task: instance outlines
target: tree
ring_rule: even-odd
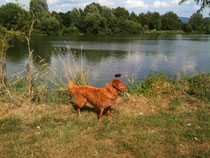
[[[87,4],[84,10],[84,14],[93,13],[100,14],[101,12],[101,8],[100,4],[94,2],[92,3],[88,5]]]
[[[74,7],[70,14],[71,24],[72,26],[76,26],[76,28],[79,24],[81,16],[79,10],[75,8]]]
[[[30,3],[30,12],[32,16],[33,14],[34,18],[39,19],[43,17],[44,15],[45,17],[47,13],[48,15],[49,10],[48,12],[48,8],[47,1],[45,0],[31,0]]]
[[[204,32],[203,23],[204,22],[203,19],[203,15],[199,13],[195,13],[190,17],[189,22],[192,26],[193,30],[199,31],[200,32]]]
[[[106,7],[102,7],[101,10],[101,16],[105,18],[106,18],[108,24],[112,23],[113,20],[115,16],[110,8]]]
[[[207,17],[203,19],[203,24],[205,29],[205,33],[208,34],[210,34],[210,18]]]
[[[63,13],[58,13],[54,11],[52,11],[51,16],[56,18],[59,22],[62,27],[63,24],[63,20],[61,14]]]
[[[161,17],[159,13],[157,12],[155,12],[151,14],[151,18],[150,27],[152,29],[160,30],[162,25]]]
[[[51,17],[45,18],[41,21],[42,22],[38,24],[39,29],[40,29],[43,34],[52,35],[57,35],[60,27],[60,24],[58,20],[54,17],[53,17],[49,16]]]
[[[62,14],[63,25],[67,27],[70,27],[72,22],[71,19],[71,11],[69,11],[67,12]]]
[[[209,34],[210,34],[210,26],[209,24],[206,28],[206,33]]]
[[[135,22],[130,20],[125,20],[127,21],[123,22],[122,27],[122,32],[124,32],[124,34],[132,35],[139,34],[143,33],[143,29],[141,25],[142,24],[139,24]]]
[[[192,25],[189,23],[186,24],[184,23],[182,28],[184,32],[190,33],[191,31],[192,33]]]
[[[121,18],[120,17],[124,19],[125,20],[129,19],[129,13],[125,8],[121,7],[116,7],[118,8],[113,9],[113,13],[117,18]]]
[[[155,29],[160,30],[162,25],[161,17],[159,13],[158,12],[154,12],[154,13],[148,11],[146,14],[143,14],[143,13],[139,15],[139,19],[140,23],[144,26],[146,25],[149,29]]]
[[[0,24],[5,27],[9,30],[16,30],[21,28],[23,24],[19,23],[18,19],[24,15],[22,14],[26,14],[27,12],[22,8],[18,5],[14,3],[7,3],[7,4],[2,6],[0,9]]]
[[[210,1],[208,0],[193,0],[199,5],[200,3],[200,7],[197,12],[198,12],[198,13],[202,11],[203,9],[208,8],[210,7]],[[181,0],[180,3],[181,4],[189,0]]]
[[[138,16],[133,12],[132,12],[129,17],[129,19],[135,22],[138,22]]]
[[[177,14],[176,14],[171,11],[169,12],[168,12],[162,16],[162,30],[176,30],[181,28],[181,22],[178,18]]]
[[[147,27],[147,29],[149,25],[151,20],[149,16],[150,12],[147,12],[147,14],[143,13],[139,14],[138,19],[139,19],[139,23],[144,27]]]
[[[99,14],[95,13],[89,13],[85,16],[84,20],[86,29],[86,33],[89,34],[96,35],[102,33],[102,31],[106,26],[104,18],[102,18]]]

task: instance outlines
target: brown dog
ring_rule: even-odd
[[[105,108],[108,108],[107,112],[107,116],[110,116],[110,110],[111,106],[116,100],[118,96],[118,91],[124,92],[126,90],[127,86],[122,83],[123,82],[117,79],[113,79],[109,84],[102,88],[98,88],[90,86],[91,85],[78,86],[71,82],[68,83],[68,89],[71,95],[74,97],[75,103],[77,106],[77,110],[79,117],[80,115],[80,111],[83,106],[88,102],[95,106],[99,111],[99,120],[101,120],[101,117]]]

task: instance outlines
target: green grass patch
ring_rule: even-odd
[[[187,80],[189,84],[189,88],[187,92],[190,95],[196,96],[197,98],[202,100],[206,102],[210,102],[210,73],[206,74],[207,73],[201,73],[201,74],[191,77],[190,76]]]

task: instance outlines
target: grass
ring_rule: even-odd
[[[54,89],[48,90],[37,82],[34,85],[35,89],[33,93],[32,101],[28,100],[27,91],[27,85],[24,79],[7,83],[8,87],[1,86],[0,97],[5,99],[0,99],[0,152],[2,158],[15,157],[208,157],[210,153],[210,135],[209,78],[209,74],[201,74],[190,77],[183,76],[180,80],[160,72],[161,73],[151,74],[140,82],[130,79],[129,87],[127,93],[123,93],[112,108],[112,118],[110,119],[104,115],[101,122],[97,120],[97,111],[89,105],[81,111],[81,117],[79,118],[72,104],[72,100],[67,91]],[[77,82],[81,83],[79,79],[78,75]]]
[[[207,157],[209,153],[209,122],[208,118],[209,114],[205,108],[201,108],[200,110],[191,112],[175,114],[167,111],[159,111],[158,113],[151,115],[144,115],[130,118],[122,114],[120,110],[114,107],[114,116],[109,120],[104,116],[101,122],[98,122],[96,115],[94,112],[83,111],[81,118],[78,118],[76,113],[73,107],[65,105],[59,105],[57,106],[46,107],[43,109],[35,110],[30,118],[25,120],[18,117],[19,116],[13,117],[2,118],[0,122],[1,131],[0,134],[1,143],[0,147],[1,157],[85,157],[155,157],[159,154],[159,157]]]
[[[184,31],[180,30],[163,30],[165,31],[161,30],[149,30],[144,32],[146,33],[144,34],[149,35],[171,35],[182,34],[186,34]]]

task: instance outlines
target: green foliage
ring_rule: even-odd
[[[151,20],[149,16],[150,12],[146,13],[148,14],[140,13],[138,17],[139,21],[139,23],[143,24],[141,25],[148,28],[149,30],[149,24]]]
[[[117,18],[124,18],[122,19],[127,20],[129,17],[129,13],[125,8],[121,7],[116,7],[118,8],[113,9],[113,13],[116,17]]]
[[[46,103],[52,105],[67,104],[68,104],[73,101],[73,98],[70,96],[68,91],[66,90],[53,90],[49,91],[47,94],[46,92],[45,98],[46,96],[45,101]]]
[[[162,17],[162,30],[177,30],[181,28],[181,23],[179,19],[178,18],[177,14],[174,13],[170,11],[170,12],[165,13]]]
[[[80,32],[78,28],[74,26],[73,27],[63,28],[62,31],[63,29],[63,34],[66,35],[79,35]]]
[[[129,17],[129,20],[133,21],[138,23],[139,20],[137,15],[133,12],[132,12]]]
[[[133,78],[129,79],[130,87],[129,85],[128,91],[129,93],[134,94],[142,94],[146,96],[155,96],[161,94],[173,94],[174,92],[179,90],[183,92],[196,97],[201,100],[202,100],[207,103],[209,103],[210,101],[210,74],[208,73],[202,73],[198,75],[191,77],[184,76],[179,80],[178,80],[174,77],[172,77],[161,72],[155,73],[157,74],[152,73],[150,74],[140,82],[136,82]],[[176,104],[180,104],[182,99],[178,98],[171,103],[171,109],[175,109]]]
[[[160,14],[158,12],[154,12],[151,16],[151,18],[150,29],[154,29],[159,30],[161,29],[162,23]]]
[[[5,37],[8,32],[7,28],[4,27],[0,25],[0,36],[1,38]]]
[[[121,21],[119,22],[119,26],[120,30],[119,34],[123,35],[124,34],[133,35],[137,34],[141,34],[143,33],[143,29],[141,25],[142,24],[139,24],[135,22],[130,20],[128,20],[124,21],[123,22]]]
[[[47,13],[48,15],[48,8],[47,1],[45,0],[31,0],[30,3],[30,13],[35,19],[39,19],[44,16],[46,16]]]
[[[152,12],[148,12],[145,14],[143,13],[139,14],[139,18],[138,18],[140,23],[144,26],[148,26],[148,29],[152,30],[153,29],[160,30],[162,25],[162,23],[161,19],[162,19],[161,15],[157,12],[151,13]]]
[[[189,22],[192,26],[194,32],[203,33],[209,33],[209,29],[208,31],[210,23],[210,19],[208,18],[203,18],[203,15],[199,13],[195,13],[190,17]]]
[[[60,27],[60,25],[59,21],[55,18],[50,16],[51,17],[45,18],[43,18],[37,26],[39,29],[40,31],[41,29],[42,34],[53,35],[57,35]]]
[[[170,85],[173,81],[173,80],[169,78],[171,77],[162,72],[158,72],[156,73],[151,73],[140,82],[136,82],[136,81],[132,79],[130,80],[131,86],[130,88],[129,86],[129,92],[133,94],[140,94],[140,93],[146,96],[156,96],[157,94],[168,93],[171,89],[169,90]]]
[[[207,25],[206,28],[206,33],[209,34],[210,34],[210,25]]]
[[[202,23],[203,25],[203,15],[198,13],[199,14],[195,13],[190,17],[189,22],[192,26],[193,30],[197,30],[197,31],[201,32],[205,31],[203,29]]]
[[[126,9],[122,7],[112,8],[112,9],[94,2],[86,6],[84,9],[85,10],[73,8],[72,10],[65,13],[60,12],[58,13],[54,11],[51,13],[49,12],[47,2],[46,0],[30,0],[30,10],[29,12],[24,9],[16,4],[12,3],[8,3],[0,8],[0,25],[2,25],[8,29],[19,30],[22,32],[27,32],[30,28],[33,20],[34,24],[33,34],[58,35],[68,34],[73,35],[81,35],[85,34],[92,35],[123,35],[150,34],[158,35],[161,34],[178,34],[177,30],[183,31],[187,33],[201,33],[210,34],[210,22],[208,18],[204,18],[199,14],[192,14],[189,24],[185,24],[180,21],[175,13],[171,12],[161,15],[157,12],[153,12],[141,13],[137,16],[134,12],[130,13]]]
[[[88,5],[84,8],[84,14],[92,13],[99,14],[100,14],[101,10],[101,8],[100,4],[94,2]]]
[[[78,9],[74,8],[73,9],[70,14],[71,24],[71,26],[73,26],[77,27],[78,26],[80,21],[81,15]]]
[[[193,29],[192,30],[192,25],[189,23],[185,24],[183,24],[182,28],[184,32],[191,33]]]
[[[60,13],[62,12],[58,13],[54,11],[52,11],[51,15],[58,20],[61,26],[63,25],[63,20],[62,15],[65,13]]]
[[[59,13],[59,16],[61,16],[63,24],[65,27],[70,27],[71,25],[71,11],[69,11],[65,13]]]
[[[13,3],[7,3],[7,4],[0,7],[0,25],[4,26],[5,27],[9,30],[14,30],[21,29],[22,23],[21,23],[17,20],[23,16],[23,15],[27,13],[26,11],[17,4]]]
[[[105,18],[107,23],[108,27],[111,28],[113,23],[115,19],[115,16],[110,8],[106,7],[102,7],[101,12],[101,16]]]
[[[86,33],[92,35],[96,35],[102,33],[103,29],[107,28],[106,27],[106,24],[104,18],[102,18],[99,14],[95,13],[88,13],[85,17],[84,19],[85,25],[87,29],[86,28]]]

